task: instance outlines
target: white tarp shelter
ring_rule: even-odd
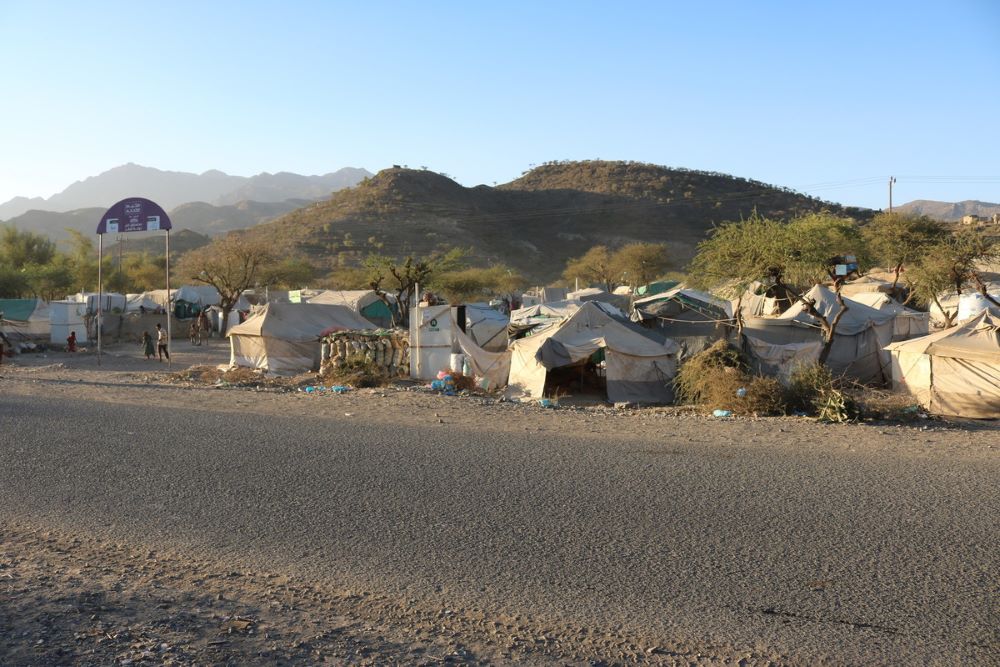
[[[565,298],[568,300],[576,300],[585,302],[598,301],[613,305],[620,309],[624,310],[628,308],[629,300],[627,296],[617,295],[598,288],[586,288],[568,293]]]
[[[543,398],[547,372],[551,369],[585,362],[591,355],[600,350],[605,352],[607,395],[609,402],[668,403],[673,400],[673,380],[676,374],[678,345],[668,339],[664,340],[630,322],[616,319],[594,303],[585,303],[569,318],[532,335],[514,342],[511,346],[511,367],[508,382],[508,396],[512,398]]]
[[[275,374],[294,374],[318,369],[321,358],[320,337],[335,331],[354,330],[374,330],[375,326],[347,307],[336,305],[310,304],[271,303],[262,307],[244,322],[227,331],[231,346],[231,366],[241,366],[260,369]]]
[[[978,316],[958,326],[923,337],[891,344],[887,348],[892,358],[892,389],[911,395],[933,414],[979,418],[1000,418],[1000,318],[986,310]]]
[[[896,342],[926,335],[929,333],[930,319],[930,314],[909,308],[899,303],[884,292],[859,292],[852,295],[851,300],[855,301],[884,312],[890,312],[894,314],[892,342]]]
[[[395,305],[395,297],[386,294],[387,304],[374,290],[323,290],[304,299],[308,303],[342,305],[350,308],[375,324],[384,328],[389,328],[393,326],[394,315],[393,310],[399,311]]]
[[[510,317],[486,305],[474,304],[466,304],[465,309],[466,325],[465,334],[483,350],[495,352],[499,352],[507,349],[508,341],[507,331],[510,321]]]
[[[28,299],[0,299],[0,329],[9,337],[25,338],[50,337],[50,313],[48,303],[40,298],[32,298]]]
[[[834,374],[851,378],[863,383],[879,384],[890,379],[889,356],[883,349],[892,340],[894,313],[880,311],[845,297],[847,309],[838,324],[826,364]],[[743,333],[770,347],[749,345],[754,354],[768,350],[777,355],[781,346],[822,340],[822,331],[817,321],[807,313],[803,303],[797,302],[779,317],[765,318],[745,317]],[[815,301],[816,308],[830,323],[841,309],[834,293],[824,286],[816,285],[804,297]],[[780,359],[759,358],[754,361],[764,367],[780,363]]]
[[[125,312],[127,300],[124,294],[106,292],[102,295],[94,292],[82,292],[68,296],[66,300],[71,301],[78,302],[86,304],[87,312],[91,314],[96,314],[99,309],[98,307],[99,301],[103,304],[101,310],[106,314],[116,312]]]

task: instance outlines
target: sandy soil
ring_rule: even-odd
[[[581,628],[543,627],[523,618],[486,618],[466,610],[432,610],[290,577],[287,573],[234,570],[223,561],[195,561],[179,553],[152,552],[142,545],[111,543],[26,523],[0,525],[0,655],[4,664],[390,664],[507,663],[610,664],[632,662],[663,664],[781,664],[787,658],[762,648],[644,644],[641,639]],[[176,377],[186,367],[226,363],[229,350],[218,340],[198,349],[176,342],[172,367],[143,359],[137,347],[108,348],[99,363],[94,353],[23,355],[0,366],[0,394],[62,396],[66,400],[149,401],[182,409],[291,415],[337,414],[385,423],[430,424],[475,424],[480,428],[544,437],[545,431],[623,439],[667,433],[684,442],[723,442],[735,447],[825,447],[869,455],[939,458],[995,458],[1000,428],[995,423],[929,420],[913,425],[881,424],[824,425],[805,418],[713,419],[683,408],[620,410],[608,407],[546,409],[483,397],[443,397],[414,386],[309,394],[290,388],[245,388],[207,385]]]

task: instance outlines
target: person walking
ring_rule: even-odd
[[[142,343],[145,355],[147,360],[152,359],[155,354],[154,344],[151,336],[148,331],[144,331],[142,335]]]
[[[165,358],[169,361],[170,357],[168,347],[167,333],[163,329],[160,323],[156,323],[156,327],[158,358],[161,363]]]
[[[77,340],[76,336],[75,331],[71,331],[69,336],[67,339],[67,351],[73,353],[71,352],[76,352],[76,344]]]

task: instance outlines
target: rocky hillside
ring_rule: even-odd
[[[556,279],[568,258],[579,255],[595,244],[618,245],[634,241],[669,242],[677,269],[689,262],[697,244],[714,224],[747,216],[755,208],[764,215],[784,218],[802,212],[826,209],[864,219],[871,212],[823,202],[789,190],[733,176],[625,162],[589,161],[545,164],[502,186],[466,188],[438,173],[398,168],[386,169],[356,186],[252,229],[250,234],[305,251],[321,269],[354,264],[372,252],[394,255],[428,252],[445,244],[473,248],[473,259],[479,263],[502,262],[514,266],[536,281]]]

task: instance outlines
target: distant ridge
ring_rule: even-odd
[[[104,208],[125,197],[139,195],[152,199],[168,210],[188,202],[203,202],[219,205],[230,205],[245,200],[267,203],[296,199],[310,200],[327,197],[333,192],[354,185],[372,174],[364,169],[346,168],[319,176],[305,176],[284,172],[273,174],[265,173],[250,177],[234,176],[213,169],[200,174],[162,170],[129,163],[74,183],[48,199],[16,197],[0,205],[0,220],[8,221],[31,210],[62,212],[91,207]]]
[[[937,220],[948,222],[960,221],[965,215],[974,215],[989,217],[1000,212],[1000,204],[984,202],[976,200],[967,200],[959,202],[945,202],[930,200],[916,200],[893,208],[899,211],[917,215],[924,215]]]

